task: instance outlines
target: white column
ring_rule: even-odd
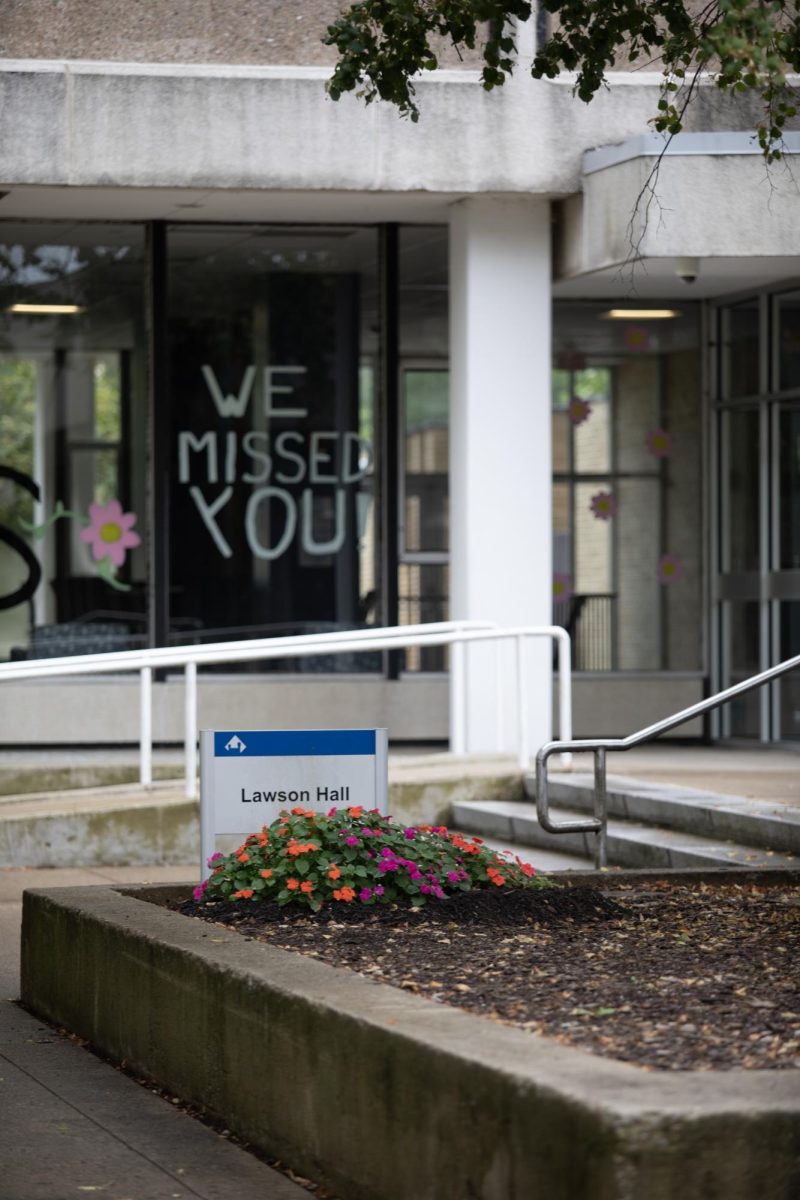
[[[551,623],[551,447],[550,380],[551,336],[550,205],[542,200],[479,197],[458,202],[450,211],[451,437],[450,448],[451,530],[451,618],[489,620],[505,626]],[[512,652],[503,655],[498,710],[494,649],[471,646],[467,656],[466,752],[513,752],[518,739]],[[552,645],[539,640],[529,654],[530,745],[534,751],[551,737]]]

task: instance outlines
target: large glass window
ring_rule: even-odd
[[[697,312],[689,305],[668,320],[649,320],[641,316],[611,316],[609,305],[557,304],[554,310],[554,365],[552,383],[554,446],[554,620],[572,633],[574,662],[577,670],[614,670],[699,669],[701,664],[701,546],[699,341]]]
[[[168,293],[170,440],[170,624],[172,637],[228,638],[349,628],[381,621],[378,595],[374,378],[378,331],[376,232],[358,228],[222,227],[174,226],[168,233]],[[353,662],[342,659],[338,665],[353,670]]]
[[[442,227],[408,227],[399,231],[398,425],[400,458],[398,477],[398,619],[403,625],[446,620],[449,614],[449,500],[448,244],[447,229]],[[447,666],[446,648],[411,648],[404,653],[405,670],[439,671]]]
[[[135,647],[145,641],[146,531],[146,405],[143,291],[143,230],[135,225],[4,223],[0,228],[0,642],[0,657],[37,657]]]

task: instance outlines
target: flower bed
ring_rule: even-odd
[[[793,1071],[652,1072],[595,1056],[258,942],[141,900],[165,901],[164,889],[83,888],[25,893],[23,922],[23,1000],[33,1011],[88,1038],[100,1050],[218,1116],[248,1141],[351,1200],[537,1200],[706,1200],[714,1196],[730,1200],[792,1200],[800,1191],[800,1103]],[[342,913],[358,906],[338,901]]]
[[[196,901],[274,899],[280,907],[295,902],[317,913],[325,903],[400,903],[421,906],[428,901],[486,886],[524,888],[546,886],[548,882],[517,856],[504,857],[484,846],[480,837],[466,837],[443,826],[399,824],[375,811],[355,806],[331,809],[326,816],[297,806],[249,837],[228,857],[217,852],[207,863],[213,873],[193,892]]]

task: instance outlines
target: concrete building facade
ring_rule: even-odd
[[[382,105],[325,96],[331,56],[319,39],[338,5],[174,3],[122,4],[10,4],[0,19],[0,382],[0,659],[451,618],[569,626],[575,643],[575,732],[621,735],[800,649],[800,211],[791,169],[800,135],[787,134],[787,167],[767,174],[753,137],[756,113],[701,86],[685,131],[666,148],[652,198],[646,184],[664,142],[646,131],[658,99],[659,74],[617,72],[589,107],[573,98],[570,80],[534,83],[524,72],[492,95],[481,90],[476,63],[455,58],[417,84],[422,118],[413,126]],[[446,654],[428,649],[393,658],[369,655],[214,676],[202,689],[201,724],[223,727],[331,724],[386,724],[398,740],[447,737]],[[136,710],[125,681],[6,684],[0,736],[5,743],[128,742],[136,737]],[[792,742],[800,729],[800,693],[790,679],[690,734]],[[467,749],[508,750],[496,711],[494,654],[470,650]],[[535,742],[553,734],[550,649],[530,651]],[[155,684],[155,739],[180,738],[180,680]],[[520,30],[522,65],[534,53],[534,24]]]

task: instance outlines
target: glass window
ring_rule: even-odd
[[[38,657],[136,647],[145,642],[147,560],[145,551],[146,387],[143,294],[143,229],[130,225],[23,223],[0,223],[0,319],[4,347],[0,355],[0,476],[0,522],[12,540],[0,542],[0,657]]]
[[[685,305],[676,318],[660,321],[609,317],[609,305],[566,303],[554,306],[553,443],[554,494],[553,505],[554,619],[571,631],[576,670],[698,670],[701,664],[702,623],[699,347],[697,309]]]
[[[759,509],[759,488],[760,422],[758,409],[731,409],[724,414],[722,459],[723,523],[722,567],[724,571],[735,572],[759,571],[760,562]]]
[[[726,657],[728,666],[727,685],[732,686],[756,674],[761,667],[759,654],[760,642],[759,604],[755,601],[725,603],[727,635]],[[761,689],[756,689],[733,699],[726,705],[727,713],[723,718],[728,724],[728,736],[754,738],[759,737],[761,722]]]
[[[775,301],[777,322],[778,356],[778,389],[782,391],[800,389],[800,291],[778,296]]]
[[[171,411],[170,615],[171,637],[239,637],[356,627],[381,621],[378,595],[374,384],[377,347],[377,247],[375,230],[359,228],[175,226],[168,233],[169,383]]]
[[[795,670],[781,678],[778,684],[779,704],[779,728],[778,737],[783,740],[795,742],[800,741],[800,677]],[[780,632],[779,659],[783,661],[800,653],[800,601],[795,600],[780,603]]]
[[[404,227],[398,232],[399,324],[398,328],[401,471],[398,501],[398,619],[402,624],[447,620],[449,612],[448,558],[449,554],[449,424],[448,231],[446,227]],[[432,671],[446,668],[447,648],[429,648],[422,651],[408,650],[403,658],[406,671]]]
[[[403,384],[401,393],[404,427],[404,531],[402,551],[409,552],[447,551],[449,547],[448,518],[448,456],[449,432],[448,371],[440,369],[406,368],[403,372]]]
[[[800,408],[782,410],[779,419],[779,445],[780,467],[779,498],[779,523],[780,569],[800,570]]]
[[[733,399],[757,395],[760,389],[759,367],[760,363],[760,312],[758,299],[753,299],[723,310],[722,341],[723,393],[726,398]]]

